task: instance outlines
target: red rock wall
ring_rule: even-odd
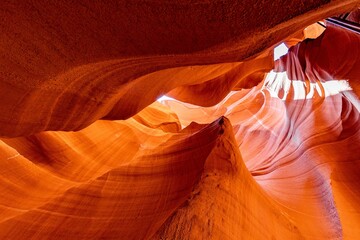
[[[0,238],[5,239],[357,239],[360,227],[359,188],[360,130],[359,71],[359,57],[360,35],[330,25],[317,39],[294,43],[309,35],[298,32],[304,27],[320,19],[354,9],[359,5],[358,1],[295,1],[249,2],[229,1],[225,2],[185,1],[166,3],[143,1],[129,3],[113,1],[100,4],[92,2],[20,3],[0,2],[1,10],[0,107],[0,165]],[[293,46],[284,57],[273,63],[272,46],[284,38]],[[165,93],[177,99],[165,101],[164,105],[153,101]]]

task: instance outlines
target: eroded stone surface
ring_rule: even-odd
[[[360,233],[360,191],[359,167],[360,145],[359,56],[360,36],[328,24],[326,31],[314,25],[301,32],[304,27],[323,18],[355,9],[360,1],[354,1],[263,1],[179,1],[175,2],[139,1],[129,3],[114,1],[104,3],[82,2],[31,3],[24,1],[18,5],[6,1],[1,3],[0,88],[1,99],[0,152],[0,238],[11,239],[356,239]],[[273,64],[271,47],[281,40],[291,47],[289,53]],[[178,100],[164,100],[164,105],[153,101],[165,93]]]

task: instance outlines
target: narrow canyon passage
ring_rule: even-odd
[[[177,1],[172,3],[159,1],[113,1],[98,3],[88,1],[47,3],[25,1],[17,6],[10,1],[0,2],[0,16],[3,20],[0,50],[0,137],[0,239],[331,239],[357,239],[360,234],[360,83],[360,66],[359,1],[320,1],[265,1],[256,3],[252,1]],[[276,46],[283,46],[283,54],[273,53]]]

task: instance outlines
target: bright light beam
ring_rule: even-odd
[[[288,47],[283,43],[281,43],[281,44],[275,47],[274,50],[274,60],[277,60],[282,56],[286,54],[287,54],[288,50]]]
[[[165,95],[161,96],[161,97],[156,100],[161,103],[166,100],[174,100],[174,99]]]

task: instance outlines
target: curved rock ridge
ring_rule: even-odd
[[[129,119],[126,123],[99,121],[78,133],[52,132],[43,133],[25,138],[3,139],[2,143],[3,165],[2,169],[16,169],[16,175],[9,171],[1,171],[1,186],[4,196],[1,200],[0,236],[5,239],[55,239],[72,238],[87,239],[91,238],[114,239],[120,238],[131,239],[145,239],[153,235],[163,223],[188,197],[204,169],[204,164],[217,141],[224,131],[218,120],[211,124],[176,133],[168,133],[141,125],[133,119]]]
[[[358,235],[360,210],[357,206],[360,196],[358,189],[360,183],[358,178],[360,149],[360,125],[358,83],[360,64],[357,52],[360,45],[360,36],[329,25],[326,30],[317,40],[307,40],[291,48],[288,54],[275,63],[276,68],[267,75],[262,84],[250,89],[233,92],[217,105],[209,108],[203,108],[175,101],[164,101],[177,114],[184,127],[192,121],[205,123],[224,114],[232,123],[236,140],[246,166],[257,183],[270,197],[286,216],[289,216],[300,235],[306,239],[355,239]],[[175,215],[174,223],[178,223],[180,216]],[[342,62],[347,58],[352,59],[346,64]],[[165,234],[171,230],[164,229]],[[170,229],[176,227],[169,224]],[[282,236],[281,239],[289,239]],[[201,218],[205,216],[198,214]]]
[[[86,1],[48,3],[27,1],[17,4],[7,1],[1,2],[0,81],[0,137],[0,191],[0,239],[294,239],[357,239],[360,234],[360,164],[360,83],[359,35],[326,22],[326,31],[318,23],[301,32],[302,28],[325,17],[350,11],[359,6],[359,1],[272,1],[181,1],[172,2],[148,1],[109,1],[102,3]],[[288,54],[273,63],[272,47],[283,39],[290,48]],[[154,101],[164,94],[173,97],[162,104]]]
[[[152,239],[237,239],[240,237],[246,239],[303,239],[304,237],[295,224],[291,217],[274,201],[270,198],[256,182],[250,174],[243,161],[236,141],[233,132],[232,127],[228,119],[223,118],[223,130],[221,136],[217,139],[216,144],[206,161],[200,182],[197,184],[188,200],[181,207],[176,213],[169,218],[162,227]]]
[[[17,175],[7,171],[1,173],[2,190],[7,197],[1,199],[1,211],[0,234],[1,238],[24,239],[61,239],[65,238],[94,239],[116,239],[120,238],[133,239],[162,238],[175,239],[185,235],[191,238],[214,239],[222,238],[233,239],[240,235],[252,237],[259,239],[271,235],[278,237],[303,238],[294,223],[253,179],[244,164],[235,139],[231,122],[222,117],[207,125],[192,124],[178,133],[172,133],[150,128],[138,122],[135,118],[120,122],[98,121],[82,131],[74,133],[60,132],[48,132],[26,137],[2,140],[2,152],[7,160],[3,164],[3,169],[17,169]],[[256,233],[251,231],[265,215],[272,223]],[[171,116],[163,113],[163,123]],[[247,216],[252,216],[250,220],[243,217],[245,211]],[[217,204],[225,200],[225,205]],[[181,228],[175,227],[181,224]]]
[[[196,85],[183,91],[175,90],[180,98],[188,99],[186,92],[202,92],[213,87],[215,81],[234,76],[238,79],[250,77],[252,72],[236,72],[239,62],[255,57],[268,48],[295,32],[320,19],[352,10],[359,5],[359,0],[333,0],[289,1],[276,0],[269,4],[265,1],[219,1],[189,1],[185,0],[173,2],[151,1],[119,1],[113,0],[102,3],[83,0],[74,2],[62,1],[51,3],[42,0],[37,2],[25,1],[15,5],[12,1],[2,1],[0,16],[2,20],[0,27],[2,32],[0,50],[0,94],[3,100],[0,105],[0,136],[7,137],[26,136],[46,130],[62,130],[66,131],[79,130],[100,119],[109,119],[122,120],[133,116],[165,93],[183,85]],[[218,95],[212,94],[213,102],[207,103],[200,99],[191,102],[208,106],[221,100],[234,84],[230,83],[228,87],[223,87]],[[251,82],[242,81],[241,87],[250,87],[257,84],[262,76],[257,74]],[[209,80],[208,86],[199,89],[196,84]]]

